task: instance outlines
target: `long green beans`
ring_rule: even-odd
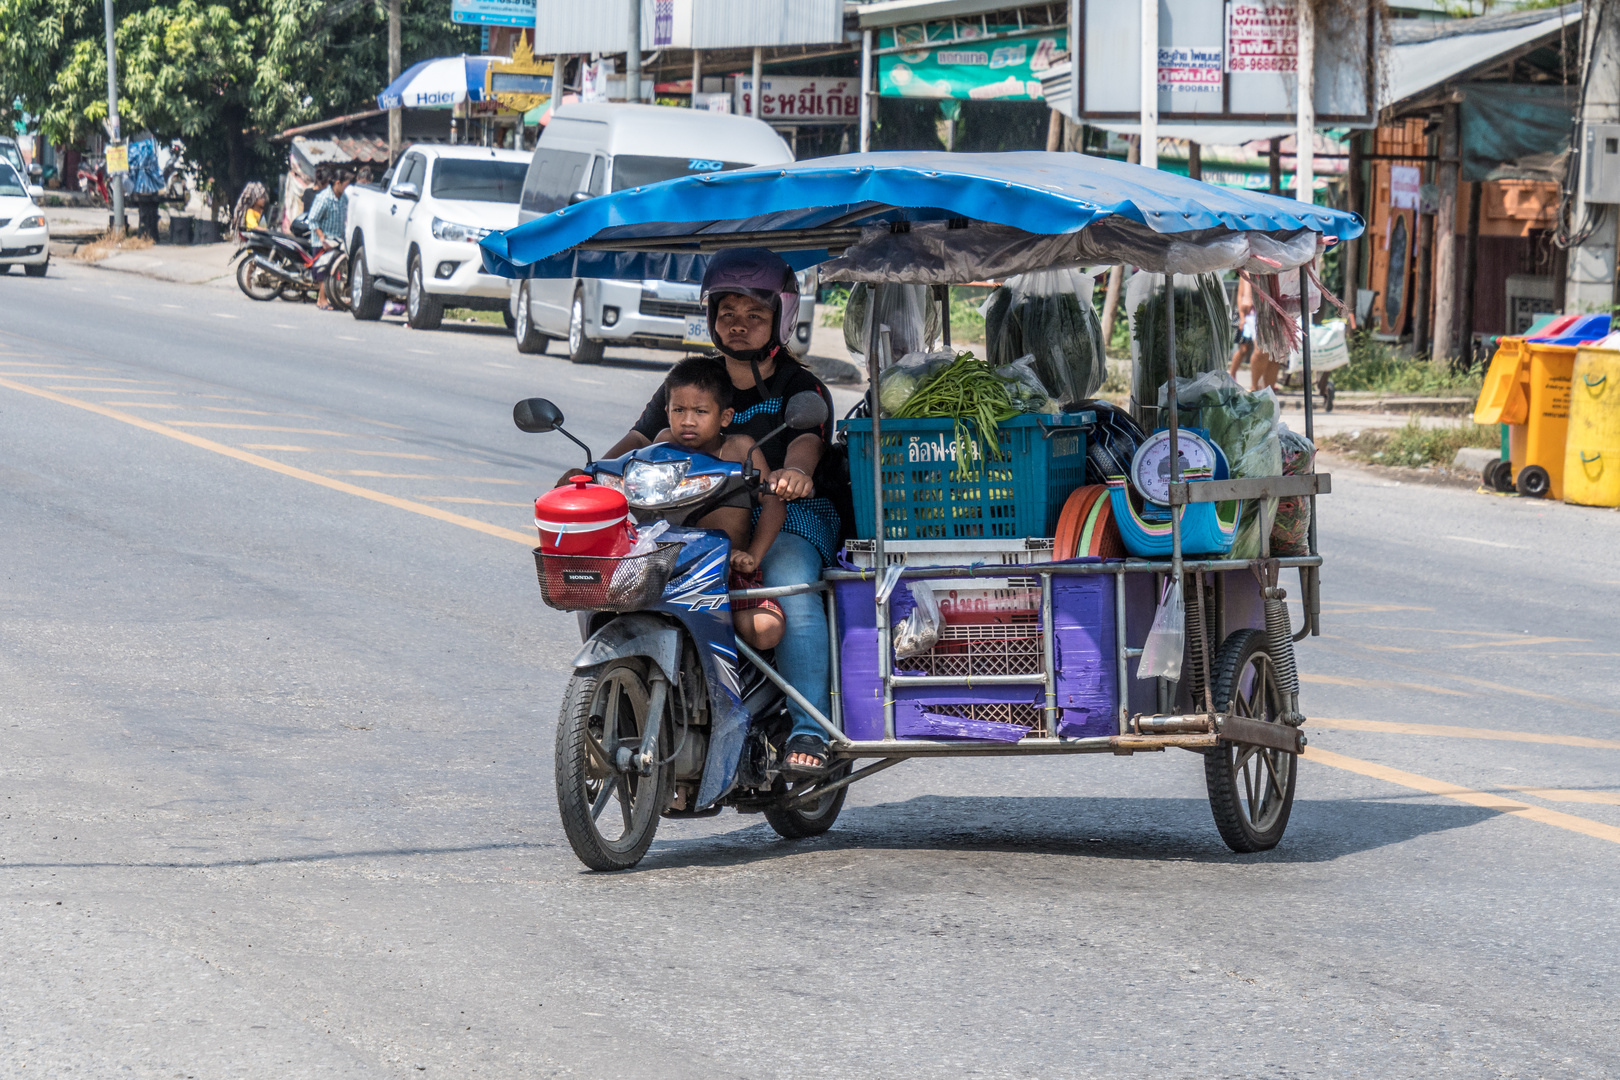
[[[999,443],[999,423],[1018,415],[1005,383],[987,364],[968,353],[962,353],[951,363],[926,380],[894,414],[898,418],[952,418],[955,422],[956,477],[965,478],[971,475],[970,459],[973,452],[975,426],[984,443],[987,457],[1005,459]]]

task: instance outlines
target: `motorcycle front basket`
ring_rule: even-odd
[[[544,603],[559,610],[635,611],[652,606],[661,599],[674,567],[682,544],[672,542],[659,544],[655,551],[639,556],[605,557],[550,554],[534,548],[538,578]]]

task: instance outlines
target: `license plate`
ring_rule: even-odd
[[[712,346],[712,339],[709,332],[707,316],[702,315],[685,316],[685,331],[683,344],[707,346]]]

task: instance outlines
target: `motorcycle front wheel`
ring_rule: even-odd
[[[650,693],[645,660],[626,658],[576,672],[566,688],[557,728],[554,762],[558,805],[565,833],[578,859],[595,871],[625,870],[637,864],[648,850],[673,792],[674,770],[672,762],[655,766],[650,776],[618,772],[611,767],[620,747],[638,748],[647,725]],[[668,726],[662,731],[656,753],[660,761],[670,756]]]
[[[242,292],[251,299],[258,301],[269,301],[275,299],[282,289],[280,280],[264,271],[254,263],[250,254],[238,264],[236,275],[237,282]]]

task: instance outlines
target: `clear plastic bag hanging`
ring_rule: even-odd
[[[1092,302],[1094,277],[1077,269],[1060,269],[1014,276],[1007,279],[984,303],[987,360],[1000,369],[1027,355],[1033,357],[1033,368],[1051,397],[1062,404],[1091,399],[1105,379],[1107,369],[1100,322]]]
[[[1143,428],[1150,431],[1163,424],[1156,402],[1159,388],[1168,382],[1170,366],[1165,275],[1137,272],[1126,287],[1126,307],[1130,320],[1132,362],[1132,411]],[[1207,372],[1225,370],[1231,349],[1231,322],[1224,289],[1217,274],[1201,274],[1194,277],[1175,275],[1176,378],[1189,380]]]

